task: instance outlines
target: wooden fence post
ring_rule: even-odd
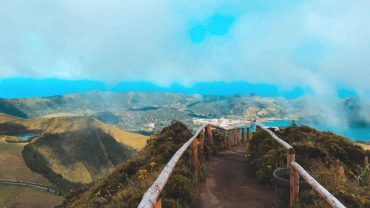
[[[256,133],[259,133],[261,129],[260,126],[256,126]]]
[[[242,143],[244,143],[246,139],[245,138],[245,128],[242,128]]]
[[[288,152],[287,161],[288,164],[287,165],[290,171],[290,200],[289,204],[291,208],[292,207],[298,202],[299,184],[299,175],[297,171],[295,170],[291,164],[293,163],[291,162],[295,162],[295,151],[292,147]]]
[[[250,138],[250,128],[247,128],[247,140],[246,138],[247,142],[249,142]]]
[[[237,143],[237,130],[235,129],[233,130],[234,134],[234,147]]]
[[[240,128],[238,128],[237,131],[238,137],[238,141],[237,139],[239,145],[241,142],[241,138],[242,140],[241,135]]]
[[[198,143],[197,139],[193,139],[195,140],[192,142],[193,154],[192,160],[194,165],[195,165],[196,170],[197,172],[198,158],[198,146],[197,141]]]
[[[203,129],[199,135],[200,145],[201,152],[202,151],[203,153],[204,147],[204,142],[205,132]]]
[[[231,144],[229,145],[232,147],[234,143],[234,131],[232,130],[229,131],[230,136],[229,136]]]
[[[213,143],[212,129],[211,125],[208,125],[206,128],[207,138],[212,145]]]
[[[226,137],[227,141],[227,144],[230,149],[231,146],[231,137],[230,133],[232,133],[228,130],[225,130]]]

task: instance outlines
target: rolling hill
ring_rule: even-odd
[[[27,143],[19,143],[20,139],[13,136],[8,136],[0,135],[0,179],[26,181],[40,184],[48,186],[52,186],[52,183],[42,175],[31,170],[27,165],[22,155],[24,147]],[[0,184],[0,207],[33,207],[48,208],[56,205],[63,201],[63,197],[54,195],[50,193],[27,187],[23,187]],[[1,114],[0,117],[4,117]]]
[[[139,150],[145,146],[147,137],[138,134],[122,131],[116,128],[102,123],[96,119],[82,116],[80,117],[49,117],[34,119],[23,119],[3,114],[0,114],[0,135],[6,135],[3,140],[10,142],[15,145],[22,145],[19,151],[22,153],[24,161],[33,172],[39,173],[45,177],[53,184],[65,191],[77,188],[89,183],[107,173],[112,168],[118,164],[128,159],[135,150]],[[13,137],[25,133],[32,133],[31,137],[25,144]]]
[[[29,118],[71,116],[88,116],[93,117],[107,124],[113,125],[122,130],[151,132],[154,130],[160,130],[165,126],[169,124],[175,119],[183,121],[191,128],[193,118],[243,117],[251,119],[257,117],[265,119],[284,118],[290,115],[287,107],[290,101],[283,98],[263,98],[255,96],[205,96],[194,94],[183,94],[152,92],[148,93],[144,92],[128,92],[122,93],[102,92],[97,91],[92,92],[40,98],[14,99],[6,99],[0,100],[0,111],[4,113],[25,118]],[[6,108],[1,106],[12,106]]]

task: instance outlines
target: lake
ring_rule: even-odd
[[[36,134],[34,133],[25,133],[21,134],[13,135],[19,138],[24,141],[25,141],[34,136],[36,136]]]
[[[330,131],[338,135],[340,135],[348,138],[354,141],[370,141],[370,127],[362,127],[364,126],[355,127],[337,128],[330,126],[317,123],[300,121],[295,122],[298,126],[302,125],[306,125],[312,127],[321,131]],[[274,127],[279,126],[284,127],[293,125],[291,120],[273,120],[271,121],[262,122],[264,123],[262,124],[268,127]]]

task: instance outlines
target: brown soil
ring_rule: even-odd
[[[48,208],[53,207],[59,204],[63,201],[63,197],[54,195],[46,192],[38,192],[28,191],[30,192],[25,192],[18,196],[16,200],[11,203],[6,207],[11,208]]]
[[[236,207],[241,208],[245,207],[252,208],[274,208],[275,196],[273,191],[273,187],[270,187],[260,184],[255,177],[248,169],[245,158],[245,152],[246,148],[243,144],[230,150],[225,151],[214,157],[207,162],[207,181],[201,186],[200,208],[234,208]]]
[[[0,179],[17,180],[38,183],[45,185],[50,185],[50,183],[46,178],[41,175],[30,170],[28,167],[25,163],[24,159],[20,156],[15,155],[6,153],[0,153]]]

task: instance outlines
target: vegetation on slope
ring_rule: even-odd
[[[163,129],[159,135],[155,135],[150,138],[146,147],[136,154],[134,158],[120,165],[106,177],[95,182],[87,188],[71,194],[67,197],[64,203],[67,207],[137,207],[144,193],[154,181],[165,165],[179,148],[192,136],[190,132],[184,124],[175,121],[169,126]],[[199,162],[197,171],[191,161],[192,152],[191,147],[181,158],[169,180],[162,194],[162,203],[163,207],[192,207],[198,194],[196,189],[197,185],[205,176],[204,171],[205,171],[204,160],[211,155],[224,148],[224,137],[215,132],[213,145],[207,142],[205,143],[204,154],[199,154]]]
[[[10,113],[18,110],[25,113],[27,118],[36,118],[49,115],[73,115],[78,116],[87,115],[95,118],[107,124],[114,125],[119,128],[134,131],[143,131],[150,132],[154,130],[159,131],[164,127],[170,124],[173,119],[178,119],[185,123],[191,128],[193,124],[191,120],[195,117],[202,118],[229,117],[242,116],[247,119],[262,118],[270,119],[277,118],[283,118],[289,115],[295,114],[297,110],[289,111],[288,104],[297,103],[294,101],[288,101],[282,98],[265,98],[254,96],[245,95],[225,96],[205,96],[194,94],[184,94],[153,92],[126,92],[122,93],[100,92],[90,92],[40,98],[12,99],[0,100],[0,105],[4,104],[13,106],[14,110],[9,110]],[[2,111],[0,106],[0,112],[7,113],[7,110]]]
[[[26,164],[22,156],[22,153],[25,143],[18,143],[19,139],[16,137],[4,136],[0,136],[0,179],[17,180],[32,182],[42,184],[47,186],[51,186],[51,183],[45,177],[30,170]],[[52,207],[60,203],[64,198],[46,192],[31,188],[7,185],[0,184],[0,207]]]
[[[43,134],[25,147],[23,151],[23,156],[28,166],[35,171],[43,174],[53,183],[62,188],[73,188],[67,183],[84,184],[89,183],[106,173],[111,168],[128,159],[133,151],[131,148],[124,146],[116,141],[108,134],[99,129],[90,128],[76,131],[68,132],[61,134]]]
[[[300,164],[315,178],[344,204],[349,207],[370,207],[370,182],[363,183],[360,174],[364,167],[364,162],[365,158],[370,156],[370,152],[363,149],[344,137],[338,136],[329,132],[319,132],[307,126],[297,127],[293,126],[285,129],[280,132],[276,132],[279,136],[293,146],[296,151],[296,161]],[[273,170],[279,167],[285,167],[286,155],[286,150],[275,142],[266,132],[262,131],[254,135],[248,158],[250,165],[255,169],[257,176],[261,181],[269,183],[271,182]],[[306,192],[300,193],[300,202],[302,207],[326,207],[327,203],[311,190]],[[365,174],[369,177],[370,171]]]
[[[67,132],[72,131],[77,131],[83,129],[93,128],[102,129],[106,133],[111,135],[115,140],[124,145],[130,146],[135,149],[140,149],[145,146],[147,137],[139,134],[134,133],[121,130],[109,125],[107,125],[95,119],[89,117],[83,116],[74,116],[66,117],[68,116],[52,117],[44,117],[36,119],[31,120],[15,117],[0,113],[0,135],[16,135],[24,133],[34,132],[40,134],[45,133],[54,134],[58,134]]]
[[[0,113],[4,113],[6,114],[15,116],[23,118],[27,118],[29,116],[26,113],[14,105],[11,100],[4,99],[0,99]]]
[[[102,123],[95,119],[87,117],[62,117],[42,118],[31,120],[22,119],[4,114],[0,114],[0,134],[9,134],[1,137],[8,146],[12,143],[19,142],[18,138],[10,135],[15,135],[32,132],[36,134],[31,139],[22,145],[22,155],[27,165],[34,171],[43,175],[59,188],[65,192],[79,188],[83,185],[90,183],[94,180],[104,175],[111,169],[120,163],[126,160],[134,153],[135,149],[140,149],[144,147],[147,137],[135,133],[125,132],[108,125]],[[25,177],[23,180],[29,181]],[[12,128],[15,126],[19,128]],[[5,170],[10,168],[3,168]]]

